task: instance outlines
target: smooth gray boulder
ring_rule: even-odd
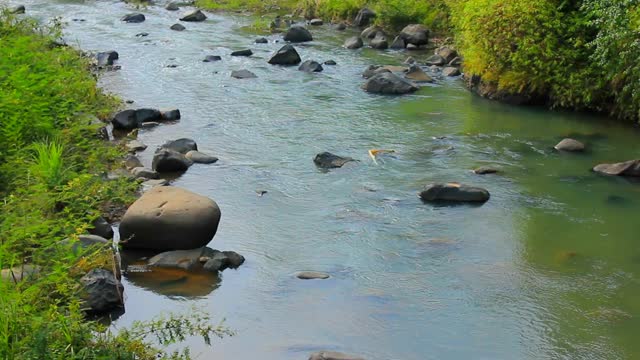
[[[313,271],[303,271],[296,274],[296,278],[303,280],[321,280],[330,278],[330,275],[325,273]]]
[[[333,60],[328,60],[324,62],[324,65],[334,66],[337,65],[337,62]]]
[[[391,49],[396,50],[404,49],[406,46],[406,44],[403,38],[399,36],[396,36],[390,46]]]
[[[304,62],[299,66],[298,70],[306,72],[322,72],[323,68],[321,64],[315,61],[311,60],[308,60]]]
[[[416,85],[390,72],[383,72],[375,75],[370,78],[363,84],[362,89],[369,93],[391,95],[397,95],[406,94],[417,91],[419,89]]]
[[[356,161],[356,160],[350,157],[343,157],[327,152],[322,152],[324,153],[317,154],[313,160],[316,165],[321,168],[327,169],[334,168],[339,168],[345,165],[346,163]]]
[[[379,32],[369,43],[370,47],[376,49],[380,50],[384,50],[388,48],[389,47],[388,42],[386,36],[382,33]]]
[[[131,13],[133,14],[128,14],[122,17],[121,20],[122,21],[129,23],[140,23],[144,22],[146,18],[145,18],[144,14],[138,13]]]
[[[403,28],[400,34],[407,44],[411,44],[417,46],[425,45],[428,44],[429,36],[429,31],[424,25],[418,24],[411,24]]]
[[[181,24],[177,23],[171,26],[170,29],[176,31],[182,31],[186,30],[186,27]]]
[[[272,55],[268,62],[269,64],[276,65],[286,65],[286,66],[299,64],[301,62],[301,58],[295,48],[291,45],[285,45]]]
[[[242,265],[245,261],[245,258],[241,255],[235,252],[231,251],[220,251],[214,250],[213,255],[208,259],[206,261],[203,266],[204,270],[212,272],[216,272],[226,270],[227,268],[236,269]]]
[[[414,64],[409,66],[409,68],[406,74],[405,73],[405,78],[411,80],[411,81],[422,82],[428,82],[430,83],[434,81],[431,77],[427,74],[418,66]]]
[[[382,66],[376,65],[369,65],[365,70],[362,75],[363,78],[368,79],[378,74],[383,73],[388,73],[392,72],[389,69]]]
[[[425,61],[426,65],[431,66],[435,65],[436,66],[442,66],[446,64],[446,62],[444,58],[441,56],[436,54],[431,56]]]
[[[128,142],[127,141],[126,146],[130,153],[131,152],[136,152],[145,150],[147,147],[147,145],[138,140],[132,140]]]
[[[127,170],[130,170],[137,167],[142,167],[143,165],[139,158],[134,155],[130,154],[125,157],[125,158],[123,162],[124,165]]]
[[[185,154],[193,150],[198,150],[197,143],[193,139],[187,138],[180,138],[180,139],[168,141],[163,144],[161,148],[172,150],[180,153]]]
[[[320,26],[324,24],[323,20],[318,18],[316,18],[309,21],[309,25],[314,26]]]
[[[244,69],[240,70],[234,70],[230,73],[232,78],[240,79],[244,79],[257,78],[255,74],[248,70]]]
[[[130,206],[122,219],[120,226],[121,244],[126,248],[136,248],[162,250],[183,250],[199,248],[207,245],[213,238],[218,228],[221,214],[218,205],[212,200],[208,198],[183,189],[169,186],[158,186],[149,190]]]
[[[252,50],[248,49],[244,49],[242,50],[234,51],[230,54],[231,56],[248,57],[252,55],[254,55],[253,54]]]
[[[555,145],[554,149],[559,150],[557,151],[576,152],[581,152],[585,150],[585,145],[582,143],[574,139],[569,138],[565,138],[556,145]]]
[[[339,31],[343,31],[347,29],[347,25],[344,23],[340,23],[335,26],[335,30]]]
[[[447,46],[442,46],[436,50],[435,54],[440,56],[444,58],[445,59],[445,63],[449,64],[452,60],[456,58],[458,55],[457,51]]]
[[[194,163],[205,164],[210,164],[214,163],[218,161],[218,158],[198,151],[193,150],[186,153],[185,157],[190,160]]]
[[[167,268],[174,268],[192,271],[202,266],[202,258],[209,258],[213,257],[215,253],[213,249],[206,247],[201,247],[199,248],[184,250],[178,250],[163,252],[154,256],[148,260],[147,265],[152,268],[154,267]]]
[[[362,8],[364,9],[359,10],[354,20],[354,26],[360,27],[364,27],[369,25],[374,18],[376,17],[376,13],[373,11],[367,8]]]
[[[201,10],[197,9],[184,14],[180,19],[181,21],[192,22],[200,22],[204,21],[208,18],[207,17]]]
[[[364,358],[357,356],[338,352],[328,351],[320,351],[322,352],[317,352],[310,355],[309,360],[365,360]]]
[[[461,74],[460,70],[456,67],[445,67],[442,71],[442,73],[444,76],[451,77],[457,76],[461,75]]]
[[[186,158],[184,154],[170,149],[160,148],[154,155],[152,162],[152,169],[160,173],[177,173],[186,171],[193,163],[192,161]]]
[[[606,164],[600,164],[594,167],[593,170],[595,172],[607,175],[623,176],[636,177],[640,177],[640,159],[618,163]]]
[[[179,9],[179,5],[177,2],[171,1],[173,2],[169,2],[165,7],[166,10],[171,11],[178,11]]]
[[[378,26],[370,26],[362,31],[360,35],[361,38],[366,39],[372,39],[374,38],[380,33],[385,36],[383,29]]]
[[[175,121],[180,119],[181,118],[181,114],[179,109],[164,109],[160,111],[161,113],[161,119],[165,121]]]
[[[344,47],[347,49],[358,49],[363,47],[364,45],[362,39],[358,36],[354,36],[345,40]]]
[[[114,234],[112,226],[108,223],[105,218],[101,216],[97,218],[92,222],[92,227],[88,229],[88,233],[101,237],[105,239],[112,239]]]
[[[305,28],[301,26],[291,26],[285,34],[283,40],[294,43],[313,41],[313,38],[310,32]]]
[[[82,294],[83,305],[86,307],[85,312],[92,314],[102,314],[124,307],[123,298],[124,287],[111,271],[98,268],[92,270],[80,279],[83,286]]]
[[[478,175],[494,174],[498,173],[498,169],[488,166],[481,166],[481,167],[474,169],[473,172]]]
[[[490,197],[489,192],[485,189],[478,187],[469,186],[456,183],[436,183],[427,185],[423,191],[419,195],[422,200],[426,202],[486,202]]]
[[[100,52],[96,54],[97,64],[98,67],[101,67],[114,65],[114,61],[118,59],[119,59],[119,54],[115,51],[111,50],[113,51]]]
[[[143,167],[136,167],[131,170],[131,172],[136,178],[149,179],[158,179],[160,176],[160,174],[154,170]]]
[[[111,122],[114,128],[118,130],[132,130],[141,126],[142,123],[147,122],[154,122],[162,120],[162,114],[158,109],[143,108],[134,110],[133,109],[121,111],[112,118]]]

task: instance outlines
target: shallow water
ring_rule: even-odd
[[[317,41],[297,47],[303,59],[336,60],[338,65],[316,75],[268,65],[265,60],[282,43],[252,44],[257,35],[243,28],[254,21],[248,17],[210,14],[205,23],[187,23],[184,33],[168,30],[179,15],[155,6],[143,10],[148,20],[141,24],[122,24],[118,18],[133,10],[123,3],[111,1],[60,1],[28,0],[27,13],[42,19],[60,15],[67,23],[66,39],[86,50],[118,50],[122,69],[102,76],[103,87],[140,107],[179,107],[182,121],[140,132],[140,139],[150,146],[141,156],[148,164],[154,148],[169,139],[192,137],[202,150],[222,159],[216,165],[196,165],[172,184],[215,198],[224,213],[220,229],[210,246],[243,254],[248,260],[238,271],[226,270],[219,279],[202,275],[190,280],[168,272],[161,281],[149,282],[137,274],[125,279],[126,313],[115,323],[118,327],[168,311],[187,311],[194,305],[204,308],[238,334],[207,347],[195,340],[188,344],[198,358],[271,359],[303,359],[315,350],[334,350],[359,354],[369,359],[616,359],[640,357],[640,255],[637,216],[640,211],[640,183],[594,175],[588,170],[597,163],[640,158],[637,130],[591,116],[506,106],[479,99],[466,91],[458,79],[445,79],[408,97],[382,97],[360,91],[361,71],[370,63],[401,64],[406,53],[343,50],[340,46],[349,33],[336,33],[327,26],[312,30]],[[431,181],[457,181],[486,187],[493,197],[483,206],[434,206],[421,203],[415,194]],[[361,161],[330,172],[318,171],[311,159],[322,150],[353,157]],[[587,143],[587,154],[558,154],[551,147],[567,135]],[[323,281],[300,281],[293,276],[299,270],[326,271],[333,277]],[[373,163],[366,152],[373,148],[394,149],[396,154]],[[230,79],[230,71],[244,68],[254,71],[259,78],[247,80]],[[469,171],[481,165],[499,166],[502,174],[479,176]],[[229,52],[249,47],[255,52],[251,58],[231,58]],[[202,57],[211,54],[224,56],[222,62],[202,63]],[[261,198],[256,189],[269,191]],[[149,37],[134,36],[148,31]]]

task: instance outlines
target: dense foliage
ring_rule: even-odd
[[[19,19],[7,14],[0,14],[0,199],[0,269],[5,269],[0,280],[0,359],[156,359],[159,355],[168,358],[189,358],[189,353],[164,354],[149,343],[149,337],[164,345],[179,341],[190,335],[203,336],[207,342],[210,336],[227,334],[223,327],[211,326],[208,316],[196,313],[187,317],[175,316],[142,324],[113,333],[95,321],[87,321],[80,301],[81,289],[78,279],[93,267],[113,268],[113,254],[103,249],[90,249],[80,254],[72,248],[73,243],[60,241],[85,233],[93,220],[102,215],[109,217],[135,199],[138,183],[124,178],[109,180],[105,176],[122,158],[125,151],[97,137],[97,130],[101,123],[95,116],[104,117],[116,109],[118,101],[100,92],[89,69],[89,61],[77,51],[54,42],[59,37],[59,25],[41,26],[28,19]]]

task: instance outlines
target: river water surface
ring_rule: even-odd
[[[122,70],[104,74],[101,86],[140,107],[178,107],[182,113],[181,122],[141,131],[139,137],[150,149],[140,155],[148,163],[155,147],[172,138],[195,138],[201,150],[221,158],[215,165],[195,165],[172,184],[216,199],[223,213],[219,231],[210,247],[242,253],[248,261],[237,271],[225,270],[219,282],[204,278],[151,283],[136,277],[125,278],[126,312],[115,324],[121,327],[169,311],[188,311],[193,305],[203,308],[236,332],[236,336],[215,341],[212,348],[190,340],[191,353],[201,359],[306,359],[313,350],[334,350],[358,354],[370,359],[640,359],[640,226],[640,183],[594,175],[589,168],[598,163],[640,158],[638,131],[600,118],[503,105],[480,99],[465,90],[459,79],[443,79],[406,97],[380,97],[361,91],[361,71],[370,64],[400,64],[408,54],[367,50],[351,51],[340,48],[343,40],[354,32],[338,32],[327,26],[312,29],[316,41],[297,47],[303,59],[334,60],[339,64],[314,75],[265,63],[280,46],[270,34],[270,44],[252,44],[258,34],[244,28],[255,20],[247,16],[210,14],[204,23],[185,23],[186,32],[168,30],[180,14],[154,6],[141,10],[148,19],[142,24],[125,24],[118,19],[133,9],[122,2],[28,0],[27,13],[43,20],[59,15],[66,23],[66,41],[88,51],[118,50]],[[483,206],[434,206],[421,203],[416,194],[427,182],[456,181],[486,187],[493,197]],[[315,154],[325,151],[353,157],[361,161],[330,172],[319,171],[311,161]],[[561,154],[551,148],[567,135],[585,142],[590,150],[584,154]],[[333,277],[323,281],[301,281],[293,275],[300,270],[325,271]],[[371,148],[395,149],[396,155],[373,162],[366,153]],[[254,72],[259,78],[243,80],[230,79],[230,71],[245,68]],[[469,170],[482,165],[498,166],[502,174],[479,176]],[[249,58],[231,58],[230,51],[251,48],[255,54]],[[222,55],[223,61],[203,64],[204,55]],[[269,191],[259,198],[255,190]]]

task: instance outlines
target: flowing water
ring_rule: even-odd
[[[154,148],[169,139],[193,137],[201,149],[222,159],[216,165],[195,165],[172,184],[216,199],[224,214],[212,247],[242,253],[248,261],[237,271],[226,270],[219,280],[206,277],[181,278],[168,274],[163,282],[133,274],[125,279],[126,312],[115,324],[119,327],[169,311],[188,311],[193,305],[203,308],[236,332],[236,336],[217,341],[210,348],[195,340],[187,342],[193,354],[202,359],[304,359],[315,350],[334,350],[363,355],[368,359],[631,359],[640,357],[640,228],[636,222],[640,213],[640,183],[594,175],[589,168],[598,163],[640,158],[637,130],[591,116],[513,107],[483,100],[465,91],[459,79],[443,79],[411,96],[385,97],[367,94],[360,89],[362,69],[371,64],[400,64],[407,54],[367,50],[351,51],[340,48],[350,31],[340,33],[326,26],[313,30],[316,41],[297,47],[303,59],[336,60],[337,64],[316,75],[266,64],[266,59],[281,46],[272,35],[269,44],[252,44],[258,35],[245,27],[256,20],[248,16],[211,14],[205,23],[186,23],[186,32],[169,31],[179,14],[154,6],[141,10],[148,18],[143,24],[125,24],[118,19],[133,9],[122,2],[28,0],[26,13],[44,20],[59,15],[66,23],[66,40],[86,50],[118,50],[122,70],[107,73],[100,79],[103,87],[140,107],[179,107],[182,121],[140,132],[140,139],[150,146],[141,156],[148,164]],[[486,187],[493,196],[484,206],[435,206],[421,203],[416,194],[427,182],[456,181]],[[318,171],[311,159],[323,150],[355,158],[360,161],[330,172]],[[590,150],[583,154],[562,154],[551,148],[567,135],[585,142]],[[326,271],[333,277],[323,281],[301,281],[293,275],[300,270]],[[366,152],[373,148],[396,150],[395,156],[372,161]],[[257,73],[258,79],[238,80],[230,78],[230,71],[244,68]],[[480,165],[498,166],[502,174],[479,176],[469,171]],[[230,51],[251,47],[255,55],[249,58],[230,58]],[[205,54],[222,55],[222,62],[202,63]],[[259,198],[255,190],[269,191]]]

